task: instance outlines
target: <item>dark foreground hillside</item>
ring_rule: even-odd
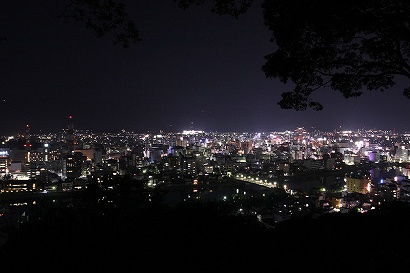
[[[410,256],[407,251],[409,244],[407,233],[409,226],[410,213],[409,206],[404,203],[390,203],[364,214],[343,214],[335,213],[323,215],[316,219],[296,219],[283,222],[274,229],[267,229],[253,219],[237,216],[228,216],[229,209],[220,203],[185,203],[172,208],[163,206],[137,207],[130,204],[104,210],[92,206],[79,209],[61,208],[50,208],[37,219],[12,230],[9,241],[1,248],[1,268],[8,272],[20,272],[26,270],[40,270],[44,272],[94,272],[112,270],[126,272],[220,272],[224,271],[301,272],[325,271],[334,272],[358,271],[375,272],[393,272],[410,266]]]

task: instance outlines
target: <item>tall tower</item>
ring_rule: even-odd
[[[71,154],[75,149],[75,141],[74,130],[74,126],[72,121],[72,117],[70,114],[69,118],[69,122],[67,134],[68,152],[69,153]]]
[[[26,124],[25,141],[25,142],[24,146],[27,153],[27,157],[26,160],[28,162],[30,162],[30,157],[31,149],[32,145],[30,141],[30,128],[29,124]]]

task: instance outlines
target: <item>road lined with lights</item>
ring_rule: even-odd
[[[257,176],[255,178],[255,176],[238,173],[234,177],[235,179],[247,182],[256,184],[262,186],[270,188],[275,188],[279,186],[279,184],[275,181],[269,178],[261,178]]]

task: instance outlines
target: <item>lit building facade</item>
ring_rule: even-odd
[[[346,176],[345,179],[346,185],[346,189],[348,193],[356,193],[365,194],[370,193],[371,185],[371,180],[370,178],[366,176],[358,177],[350,176]]]

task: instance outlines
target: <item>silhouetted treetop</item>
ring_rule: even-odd
[[[214,13],[222,15],[228,14],[238,18],[240,14],[244,14],[251,5],[254,0],[213,0],[214,4],[211,10]],[[174,2],[178,2],[179,6],[184,9],[188,8],[192,5],[201,5],[205,3],[205,0],[174,0]]]
[[[282,93],[282,99],[277,103],[284,109],[305,110],[309,108],[316,110],[322,110],[323,106],[320,102],[312,100],[311,96],[315,90],[326,88],[339,91],[345,98],[358,97],[366,90],[373,90],[384,91],[396,84],[397,77],[410,78],[409,52],[410,48],[410,2],[406,1],[380,0],[352,1],[329,1],[263,0],[261,6],[263,10],[265,24],[272,33],[271,41],[274,42],[274,52],[265,56],[266,63],[261,67],[267,78],[277,78],[284,83],[293,82],[293,90]],[[253,1],[249,0],[214,0],[213,12],[220,14],[228,14],[237,17],[248,9]],[[181,7],[185,8],[193,4],[203,4],[205,0],[173,0],[178,2]],[[403,90],[404,97],[410,98],[410,87]]]
[[[389,1],[385,0],[367,1],[304,1],[274,0],[263,3],[265,23],[273,33],[272,39],[278,47],[274,53],[265,56],[266,60],[263,70],[267,77],[279,78],[284,83],[291,81],[296,84],[293,91],[283,93],[279,104],[282,108],[289,109],[304,110],[308,107],[318,110],[324,108],[321,104],[310,99],[310,95],[319,88],[326,87],[340,91],[345,98],[360,96],[364,89],[383,91],[395,85],[395,77],[400,75],[410,79],[409,55],[410,45],[409,25],[410,21],[410,4],[406,1]],[[404,97],[410,98],[410,89],[406,88],[403,92]]]
[[[305,110],[309,108],[322,111],[324,105],[312,99],[312,94],[319,89],[339,91],[345,98],[358,97],[365,91],[384,91],[394,86],[399,78],[410,80],[410,2],[388,0],[334,1],[263,0],[259,2],[263,11],[264,23],[272,33],[273,52],[265,56],[266,63],[261,67],[267,78],[277,78],[284,84],[291,83],[293,90],[281,92],[282,98],[278,103],[282,109]],[[126,8],[121,1],[111,0],[70,0],[61,16],[83,22],[99,37],[112,33],[116,36],[113,44],[119,44],[126,48],[141,39],[134,23],[125,12]],[[191,6],[212,3],[212,12],[222,15],[230,15],[236,18],[245,13],[256,0],[172,0],[185,10]],[[410,86],[403,90],[403,95],[410,99]],[[0,37],[0,43],[5,37]]]
[[[114,44],[119,44],[125,48],[129,47],[131,43],[141,41],[139,34],[134,22],[128,18],[128,15],[125,11],[125,6],[123,3],[112,0],[72,0],[65,8],[62,17],[69,18],[85,23],[86,27],[94,31],[97,37],[101,37],[109,33],[114,33],[115,37]]]

